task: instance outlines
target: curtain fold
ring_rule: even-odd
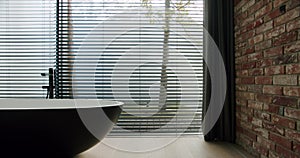
[[[235,97],[234,58],[234,33],[233,10],[233,1],[213,0],[205,0],[205,17],[204,26],[218,47],[223,58],[225,65],[226,72],[227,76],[227,91],[223,109],[221,114],[218,120],[214,126],[209,132],[204,135],[204,139],[207,141],[222,141],[235,142]],[[205,85],[203,113],[203,118],[208,108],[210,99],[211,91],[211,81],[208,69],[206,65],[204,65],[204,79]],[[208,51],[203,53],[209,53]]]

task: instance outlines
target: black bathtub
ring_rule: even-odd
[[[122,103],[117,101],[78,99],[71,100],[63,99],[59,100],[29,99],[0,99],[0,157],[5,157],[9,158],[18,157],[61,158],[65,158],[72,157],[90,148],[98,143],[110,132],[117,120],[121,112]]]

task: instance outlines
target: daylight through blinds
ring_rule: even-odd
[[[48,84],[48,77],[41,77],[41,73],[47,73],[49,67],[53,67],[55,60],[56,24],[55,20],[56,6],[55,1],[49,0],[29,0],[25,1],[21,0],[1,0],[0,3],[0,98],[45,98],[47,91],[41,87]]]
[[[61,3],[60,10],[60,48],[58,73],[61,86],[56,90],[60,98],[68,98],[107,99],[123,101],[125,103],[122,114],[111,135],[132,135],[179,134],[184,133],[189,134],[200,133],[202,105],[203,63],[202,53],[203,35],[202,27],[203,21],[203,0],[130,0],[91,0],[87,1],[75,0],[66,0]]]

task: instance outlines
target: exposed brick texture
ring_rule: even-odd
[[[236,85],[236,129],[237,137],[236,142],[255,157],[264,158],[279,158],[283,157],[292,158],[300,157],[300,0],[235,0],[234,15],[235,23],[235,27]]]

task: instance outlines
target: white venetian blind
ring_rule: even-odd
[[[42,98],[46,97],[46,91],[42,89],[42,86],[47,85],[48,81],[47,77],[41,77],[41,73],[47,73],[49,67],[54,67],[55,57],[55,52],[56,24],[55,20],[56,6],[55,1],[49,0],[1,0],[0,3],[0,98]]]
[[[146,135],[199,134],[201,125],[203,76],[203,60],[202,55],[203,33],[203,0],[84,0],[63,0],[60,4],[60,23],[59,46],[60,52],[58,58],[59,63],[58,70],[59,87],[56,92],[59,98],[92,98],[119,100],[125,103],[122,114],[111,135]]]

